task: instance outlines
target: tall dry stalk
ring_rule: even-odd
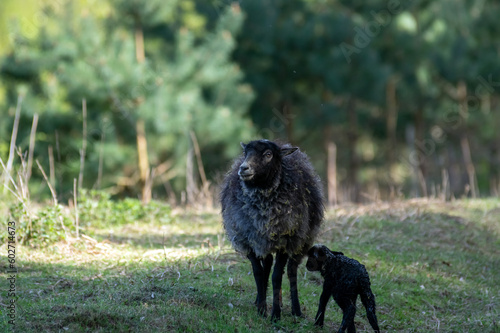
[[[27,167],[27,180],[31,179],[33,160],[34,151],[36,140],[36,132],[38,121],[38,114],[34,114],[32,124],[30,135],[29,146],[28,160]]]
[[[4,184],[4,188],[11,192],[18,201],[22,204],[28,220],[28,235],[32,233],[32,218],[33,214],[30,199],[30,193],[28,187],[28,177],[27,164],[24,156],[20,150],[18,150],[17,153],[20,158],[21,162],[21,166],[18,170],[15,180],[10,173],[11,172],[7,172],[7,166],[4,164],[2,159],[0,157],[0,163],[4,171],[5,176],[7,181],[13,186],[12,190],[7,183]],[[22,244],[23,239],[19,240]]]
[[[210,192],[210,183],[207,179],[203,164],[202,158],[201,156],[201,152],[197,138],[194,132],[191,129],[190,134],[193,145],[195,156],[197,160],[198,170],[202,183],[202,192],[204,196],[206,206],[212,206],[213,202],[212,196]]]
[[[6,186],[11,176],[11,171],[13,166],[14,158],[16,143],[17,135],[19,124],[22,103],[23,99],[20,94],[18,97],[15,115],[11,138],[9,150],[9,154],[7,164],[4,169],[5,174],[4,177],[4,186]]]
[[[48,151],[49,161],[50,183],[53,188],[55,185],[55,167],[54,158],[53,147],[50,145],[49,144]]]
[[[51,184],[45,172],[40,164],[38,160],[36,160],[36,162],[50,190],[54,201],[54,205],[57,205],[58,202],[57,197],[55,190]]]
[[[79,215],[77,199],[77,182],[76,178],[74,178],[73,195],[74,202],[75,216],[75,222],[76,234],[76,238],[79,239]]]
[[[82,102],[83,125],[83,130],[82,137],[83,135],[82,147],[80,151],[80,168],[78,182],[78,188],[82,188],[83,184],[83,176],[84,172],[85,158],[87,142],[87,108],[86,99],[83,99]]]

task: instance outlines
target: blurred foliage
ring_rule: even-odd
[[[113,200],[107,192],[93,190],[83,190],[79,192],[78,205],[78,210],[59,204],[35,205],[26,200],[22,202],[9,200],[7,196],[1,196],[8,209],[9,221],[15,222],[15,233],[18,243],[33,246],[46,246],[62,240],[66,240],[70,237],[76,237],[76,216],[78,212],[80,234],[88,234],[95,228],[103,228],[113,226],[138,223],[156,223],[165,224],[173,221],[171,207],[167,204],[156,201],[152,201],[145,205],[139,199],[126,198],[122,200]],[[0,237],[7,239],[7,227],[0,231]]]
[[[169,205],[155,201],[149,203],[144,206],[139,199],[126,198],[118,201],[111,200],[110,195],[106,192],[94,190],[90,191],[85,190],[80,193],[78,208],[80,223],[82,227],[102,228],[108,226],[121,225],[133,223],[146,222],[168,223],[172,221],[171,209]]]
[[[6,159],[17,97],[24,96],[17,145],[24,150],[28,148],[32,117],[36,113],[40,115],[36,139],[35,157],[49,170],[48,147],[54,150],[56,187],[59,197],[68,197],[79,171],[82,142],[82,100],[87,99],[88,126],[84,187],[105,189],[119,196],[139,196],[136,121],[145,121],[150,166],[154,171],[153,196],[181,199],[191,176],[200,189],[204,180],[193,154],[196,143],[190,133],[194,133],[200,146],[201,158],[208,180],[215,183],[240,150],[238,142],[254,138],[283,139],[298,145],[309,154],[321,176],[326,179],[326,146],[334,142],[337,147],[337,173],[340,201],[352,201],[399,196],[443,195],[447,198],[465,195],[497,195],[500,191],[500,66],[498,60],[500,52],[500,3],[477,0],[463,1],[356,1],[326,0],[226,1],[175,0],[169,2],[133,0],[30,2],[23,11],[11,0],[0,4],[2,23],[1,40],[10,40],[0,59],[0,117],[0,158]],[[140,60],[140,38],[144,40],[144,61]],[[475,180],[471,180],[471,165],[466,158],[469,150],[471,157]],[[477,192],[471,190],[471,181],[476,182]]]
[[[57,241],[65,239],[75,231],[74,220],[67,208],[59,204],[55,205],[48,205],[41,207],[37,210],[32,208],[28,202],[18,202],[11,205],[9,211],[10,216],[9,221],[15,222],[17,242],[21,244],[28,244],[31,246],[45,246]],[[6,239],[7,228],[0,233],[1,239]]]

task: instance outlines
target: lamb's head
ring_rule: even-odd
[[[306,268],[310,271],[320,271],[322,268],[330,252],[330,251],[326,246],[322,245],[314,245],[308,252],[308,260],[306,264]]]
[[[276,176],[280,173],[282,160],[286,156],[296,151],[298,148],[289,146],[281,147],[275,143],[267,140],[259,140],[257,141],[252,141],[247,144],[241,143],[245,157],[239,168],[238,174],[240,178],[247,186],[266,188],[271,186]]]
[[[328,258],[344,254],[342,252],[332,251],[324,245],[315,245],[307,252],[308,260],[306,264],[306,268],[310,271],[321,271],[324,265]]]

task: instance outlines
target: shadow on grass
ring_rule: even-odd
[[[92,236],[100,241],[105,241],[112,244],[122,245],[126,244],[137,248],[152,249],[161,249],[165,247],[169,248],[176,247],[212,247],[217,246],[219,236],[215,233],[180,234],[170,234],[144,233],[136,235],[125,235],[105,233],[96,233]]]
[[[237,269],[241,276],[247,277],[246,273],[241,272],[241,257],[233,253],[226,253],[215,256],[205,255],[189,259],[190,263],[184,263],[179,266],[161,262],[130,262],[104,267],[99,263],[64,264],[60,263],[41,263],[18,260],[19,271],[17,277],[17,330],[30,332],[39,331],[69,331],[73,332],[88,331],[124,332],[133,331],[145,332],[178,329],[182,328],[182,321],[187,328],[192,326],[194,311],[202,311],[204,316],[215,311],[217,306],[227,307],[227,299],[221,297],[221,293],[242,290],[240,283],[227,284]]]
[[[282,321],[277,326],[258,316],[254,306],[255,288],[250,265],[244,258],[231,252],[219,254],[209,246],[218,243],[218,231],[198,232],[186,223],[186,230],[178,229],[176,233],[158,235],[155,231],[143,229],[141,233],[119,234],[116,230],[111,237],[104,233],[94,236],[121,250],[174,248],[180,256],[177,261],[151,261],[146,258],[121,259],[119,255],[112,258],[98,257],[79,262],[69,257],[58,263],[43,263],[19,259],[18,292],[18,328],[22,331],[121,332],[190,331],[240,331],[267,332],[275,328],[285,331],[303,332],[318,331],[312,326],[321,290],[321,276],[307,272],[302,264],[299,269],[299,292],[305,318],[297,320],[289,315],[288,286],[285,273],[283,293],[284,308]],[[365,264],[371,276],[373,291],[376,295],[380,326],[385,331],[399,330],[404,332],[433,331],[438,327],[443,331],[493,332],[499,330],[495,320],[499,314],[497,297],[500,291],[500,246],[498,234],[491,231],[489,226],[447,214],[427,212],[415,212],[411,210],[401,216],[390,212],[359,214],[355,216],[339,215],[325,222],[319,240],[334,250],[339,250]],[[332,300],[327,311],[325,324],[328,329],[338,329],[340,312]],[[370,330],[362,308],[355,321],[358,330]],[[188,254],[189,250],[199,249],[204,246],[206,250]]]

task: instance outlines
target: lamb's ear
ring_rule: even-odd
[[[321,258],[325,256],[324,251],[323,251],[321,246],[314,245],[308,252],[308,256],[318,259],[319,258]]]
[[[322,245],[317,248],[317,254],[319,259],[325,260],[328,255],[328,254],[330,251],[326,246]]]
[[[245,143],[241,142],[240,141],[240,146],[241,146],[244,151],[247,145]]]
[[[284,157],[293,153],[297,150],[298,150],[298,147],[284,147],[283,149],[282,147],[280,153],[281,157]]]

